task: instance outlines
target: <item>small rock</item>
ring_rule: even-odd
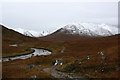
[[[27,64],[27,67],[31,69],[35,66],[31,64]]]
[[[104,53],[102,52],[99,54],[104,55]]]
[[[100,53],[101,52],[97,52],[98,56]]]
[[[34,75],[30,77],[30,80],[34,80],[38,77],[35,75]]]
[[[34,54],[31,55],[34,56]]]
[[[106,65],[107,65],[107,63],[103,63]]]
[[[61,61],[60,65],[64,64],[62,63]]]
[[[62,54],[65,50],[65,47],[63,47],[63,50],[62,48],[61,52]]]
[[[79,60],[75,60],[74,63],[75,63]]]
[[[56,65],[62,65],[63,64],[62,60],[55,60],[57,61],[53,64]]]
[[[91,57],[87,56],[86,59],[89,60],[90,58]]]
[[[116,71],[120,71],[120,67],[118,67],[117,66]]]
[[[41,65],[37,65],[40,67],[41,67]]]
[[[42,69],[38,67],[37,69],[38,71],[42,71]]]
[[[8,60],[10,61],[12,59],[9,58]]]
[[[97,72],[97,70],[94,71]]]
[[[104,72],[103,68],[101,71]]]
[[[18,44],[12,44],[8,45],[11,46],[18,47]]]
[[[105,60],[106,58],[107,57],[102,57],[102,60]]]
[[[77,63],[80,65],[83,63],[81,62]]]
[[[57,65],[58,64],[58,60],[57,59],[54,65]]]

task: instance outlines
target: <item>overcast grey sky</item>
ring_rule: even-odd
[[[117,25],[118,11],[118,3],[116,2],[46,2],[31,2],[33,3],[25,2],[4,2],[6,3],[2,3],[2,24],[8,27],[13,28],[20,28],[32,30],[38,31],[49,30],[57,29],[60,27],[73,22],[85,22],[100,23],[104,23],[113,25]]]

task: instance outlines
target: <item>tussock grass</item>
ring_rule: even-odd
[[[32,49],[26,49],[25,51],[18,53],[7,54],[2,56],[4,58],[13,57],[17,56],[26,55],[34,52],[34,50]]]

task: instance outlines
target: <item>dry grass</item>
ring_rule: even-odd
[[[118,74],[120,72],[115,69],[118,68],[119,61],[118,58],[118,45],[118,36],[120,35],[115,36],[102,38],[90,39],[83,40],[69,41],[51,41],[53,40],[47,41],[42,40],[27,38],[27,39],[25,38],[21,40],[17,40],[20,39],[21,39],[19,34],[19,37],[17,37],[14,39],[9,39],[5,37],[3,39],[3,55],[11,54],[12,55],[14,53],[18,53],[24,51],[29,47],[45,48],[51,50],[52,50],[53,54],[49,56],[41,56],[33,57],[28,59],[22,60],[18,60],[6,62],[3,62],[3,78],[30,78],[30,76],[35,75],[36,75],[40,78],[47,78],[45,77],[51,78],[52,76],[47,73],[43,71],[43,72],[38,71],[35,69],[34,68],[29,70],[24,67],[28,64],[32,64],[36,66],[42,65],[41,66],[41,68],[44,68],[52,66],[56,59],[62,59],[63,61],[63,66],[58,66],[58,70],[66,72],[80,73],[83,76],[91,78],[117,78],[119,77]],[[19,48],[13,47],[9,47],[8,44],[12,44],[15,43],[24,44],[24,46],[20,46]],[[102,55],[97,55],[97,52],[101,52],[102,50],[104,53],[104,57],[108,57],[104,60],[101,59]],[[63,48],[64,47],[66,48],[62,54],[61,51]],[[91,58],[88,60],[86,60],[85,57],[88,56]],[[79,62],[82,62],[81,66],[80,64],[79,66]],[[104,71],[103,72],[100,70],[104,69]],[[5,36],[11,36],[6,34]],[[13,31],[12,33],[14,33]]]

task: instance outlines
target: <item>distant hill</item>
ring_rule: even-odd
[[[7,43],[10,42],[14,43],[18,42],[16,43],[26,42],[30,42],[37,41],[37,38],[33,38],[31,37],[25,36],[22,34],[11,29],[9,29],[2,25],[0,25],[2,28],[2,41]]]
[[[33,37],[40,37],[45,36],[51,33],[48,32],[50,31],[40,31],[28,30],[21,28],[10,28],[26,36]]]
[[[79,40],[88,39],[101,37],[110,36],[117,34],[118,34],[118,28],[114,26],[103,24],[97,24],[87,23],[83,23],[77,24],[79,23],[73,23],[75,24],[70,24],[63,27],[59,29],[53,33],[46,36],[44,36],[41,38],[39,39],[48,40],[62,40],[66,41],[75,40]]]

